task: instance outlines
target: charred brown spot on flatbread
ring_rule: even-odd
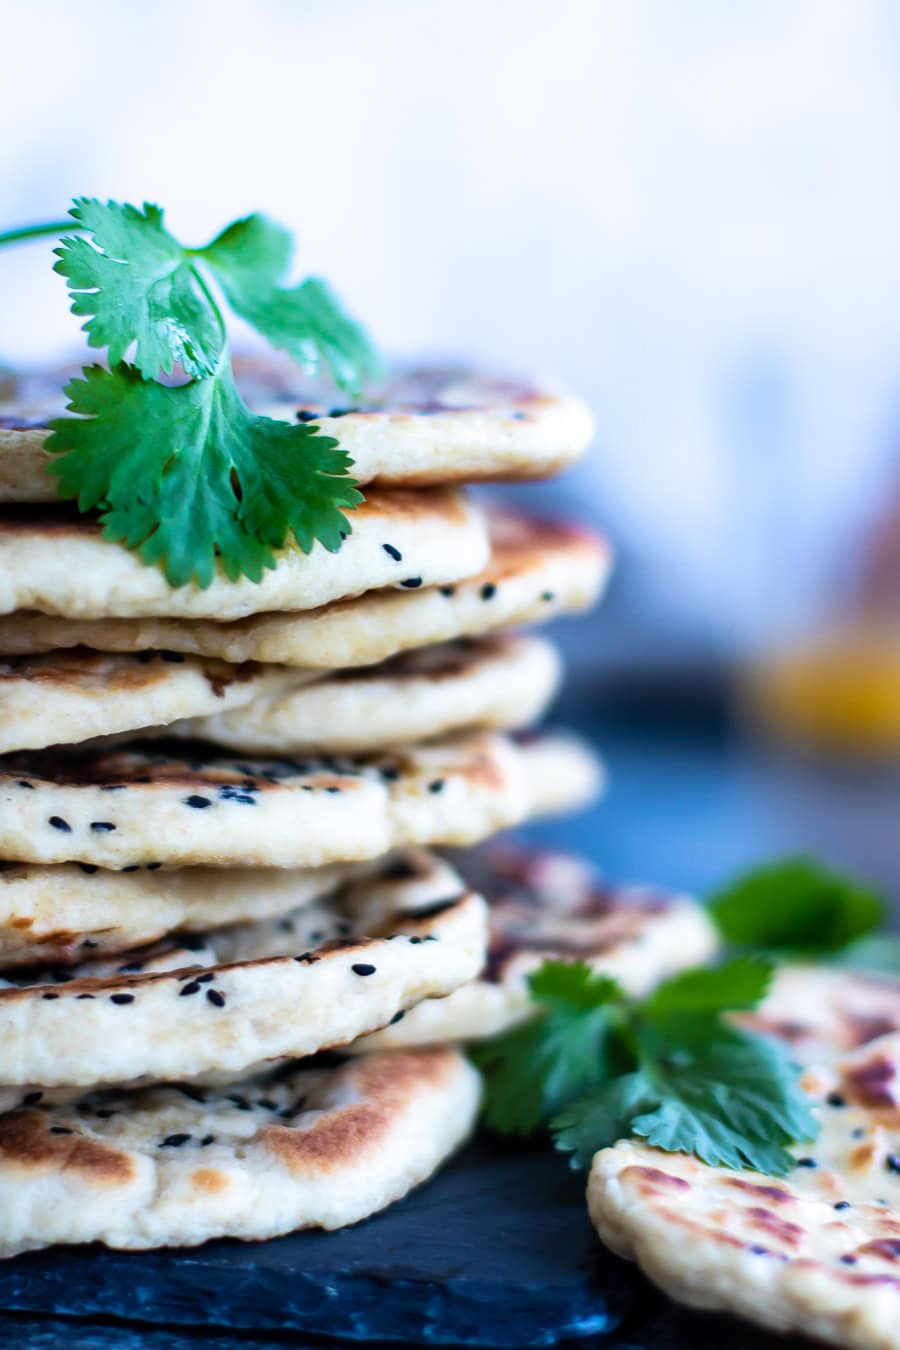
[[[79,1133],[74,1127],[52,1126],[41,1112],[19,1111],[0,1115],[0,1166],[17,1166],[23,1170],[44,1172],[63,1171],[99,1185],[123,1185],[135,1178],[136,1172],[132,1159],[126,1154],[89,1136]]]
[[[456,1070],[454,1051],[440,1048],[407,1054],[402,1052],[357,1062],[345,1069],[348,1090],[359,1099],[342,1108],[332,1107],[305,1127],[269,1126],[260,1131],[259,1140],[292,1172],[326,1172],[346,1167],[359,1157],[377,1151],[390,1131],[394,1119],[411,1101],[418,1090],[438,1089]]]

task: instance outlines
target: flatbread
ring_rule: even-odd
[[[310,382],[284,361],[246,359],[235,364],[239,384],[253,409],[282,420],[316,422],[323,434],[336,437],[354,461],[353,473],[358,481],[414,486],[481,480],[531,479],[548,477],[581,456],[593,436],[593,418],[584,403],[572,396],[543,390],[529,382],[493,377],[458,368],[400,371],[388,380],[379,396],[355,409],[333,407],[322,385]],[[0,405],[0,501],[43,502],[56,500],[55,481],[46,472],[54,457],[43,449],[49,419],[65,412],[64,384],[76,371],[28,375],[8,381]]]
[[[158,868],[152,865],[115,871],[86,864],[55,865],[0,863],[0,970],[42,965],[66,967],[92,956],[114,955],[155,942],[172,933],[189,933],[280,916],[331,893],[347,880],[395,863],[394,854],[386,862],[339,864],[312,869],[217,867]]]
[[[7,1085],[90,1085],[142,1079],[178,1080],[213,1071],[233,1075],[274,1057],[299,1057],[344,1044],[367,1031],[381,1027],[425,997],[442,997],[476,976],[486,958],[486,903],[438,864],[432,880],[381,877],[373,885],[351,884],[332,899],[315,902],[285,917],[215,932],[185,947],[184,940],[129,954],[126,960],[86,962],[69,971],[4,979],[0,985],[0,1083]]]
[[[610,570],[610,551],[604,540],[572,526],[496,511],[489,516],[491,556],[486,568],[470,579],[442,586],[375,590],[305,612],[262,614],[228,623],[197,619],[67,619],[26,610],[0,617],[0,653],[29,653],[80,645],[106,651],[172,650],[235,662],[253,660],[324,669],[340,669],[377,663],[406,650],[503,629],[533,624],[590,607],[598,598]]]
[[[483,570],[489,558],[489,542],[483,513],[461,493],[452,489],[406,490],[384,488],[370,491],[365,502],[352,512],[352,531],[336,554],[317,544],[308,556],[293,542],[278,553],[277,565],[256,583],[245,577],[232,583],[220,572],[205,590],[192,584],[171,588],[160,568],[144,564],[136,553],[103,538],[100,525],[91,517],[79,516],[67,507],[0,508],[0,614],[28,608],[67,618],[100,619],[108,617],[195,617],[227,621],[270,610],[308,610],[380,587],[414,588],[454,582]]]
[[[900,1030],[900,980],[872,972],[832,966],[796,963],[778,966],[768,995],[755,1012],[741,1015],[737,1020],[750,1029],[775,1036],[789,1045],[794,1059],[801,1064],[814,1064],[862,1046],[876,1037]]]
[[[378,666],[340,671],[319,681],[286,688],[283,682],[235,711],[187,719],[167,727],[167,734],[255,754],[361,753],[477,728],[516,729],[529,726],[540,717],[557,691],[562,673],[558,652],[550,643],[535,637],[497,635],[476,640],[462,641],[406,652]]]
[[[281,693],[287,685],[295,688],[314,677],[303,672],[249,663],[238,665],[165,651],[114,655],[77,648],[43,655],[0,658],[0,753],[84,741],[88,738],[152,727],[245,705],[258,696]]]
[[[674,1298],[697,1307],[731,1312],[773,1330],[801,1332],[838,1346],[858,1350],[895,1350],[900,1344],[900,1036],[895,1034],[874,1040],[833,1067],[807,1071],[803,1082],[817,1106],[823,1128],[816,1142],[796,1148],[798,1164],[786,1179],[711,1167],[688,1155],[665,1153],[631,1140],[596,1154],[587,1190],[591,1217],[603,1241],[620,1255],[636,1260],[647,1275]]]
[[[369,860],[397,847],[420,844],[469,844],[534,814],[567,809],[588,800],[599,786],[599,770],[591,753],[579,741],[556,734],[540,736],[522,746],[499,734],[480,733],[365,758],[237,759],[212,754],[209,746],[185,747],[169,754],[163,744],[68,755],[45,751],[6,757],[0,768],[0,858],[37,863],[78,862],[113,868],[156,863],[232,866],[316,867],[335,862]]]
[[[24,1110],[0,1117],[0,1255],[7,1257],[53,1244],[101,1242],[111,1247],[135,1249],[172,1245],[194,1246],[213,1238],[265,1239],[306,1227],[333,1229],[355,1223],[396,1200],[430,1175],[464,1140],[474,1125],[479,1099],[478,1073],[454,1050],[442,1049],[372,1057],[333,1068],[294,1067],[250,1093],[161,1087],[137,1093],[95,1095],[71,1107]]]
[[[579,960],[619,980],[629,992],[640,995],[674,972],[709,959],[717,945],[716,933],[702,906],[685,897],[642,886],[615,886],[603,881],[587,863],[569,855],[547,852],[526,852],[499,845],[489,849],[483,863],[469,873],[491,904],[488,964],[480,977],[444,999],[423,1001],[398,1023],[361,1039],[353,1048],[359,1052],[432,1043],[481,1040],[506,1030],[527,1018],[533,1009],[525,978],[546,960]]]

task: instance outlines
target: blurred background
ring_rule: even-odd
[[[9,0],[4,9],[0,202],[7,225],[59,216],[75,192],[162,203],[178,236],[202,243],[232,217],[261,208],[295,229],[302,268],[325,273],[391,354],[449,354],[557,377],[590,400],[599,424],[593,456],[556,485],[521,490],[535,504],[579,512],[610,531],[620,558],[608,601],[595,618],[563,632],[574,666],[572,699],[603,710],[614,729],[679,706],[686,727],[749,705],[768,739],[833,756],[856,775],[859,756],[900,759],[900,8],[891,0],[353,0],[158,1],[151,8],[97,0]],[[43,244],[0,255],[0,355],[13,363],[68,355],[78,336]],[[672,750],[659,801],[670,803],[700,753],[695,735],[683,766]],[[874,828],[869,801],[850,812],[865,835]],[[896,822],[900,801],[878,789],[888,819]]]

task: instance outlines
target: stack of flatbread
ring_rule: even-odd
[[[263,1238],[306,1226],[340,1227],[376,1211],[429,1175],[468,1135],[477,1113],[480,1083],[456,1043],[509,1025],[524,1014],[525,976],[546,949],[592,955],[636,987],[708,953],[712,937],[695,908],[676,897],[599,894],[593,884],[549,859],[498,863],[485,879],[494,910],[431,847],[469,845],[543,812],[571,809],[594,795],[600,774],[590,750],[569,737],[532,730],[556,692],[560,671],[555,647],[520,628],[593,603],[609,568],[605,544],[581,529],[482,509],[460,486],[471,480],[542,478],[579,456],[590,438],[590,416],[576,399],[440,371],[403,380],[366,410],[323,409],[259,371],[252,372],[256,404],[277,415],[316,422],[351,454],[366,497],[339,552],[284,550],[259,584],[218,576],[208,588],[170,587],[160,571],[104,537],[97,522],[55,502],[44,443],[51,407],[40,381],[13,389],[0,421],[0,1253],[95,1239],[121,1248],[198,1243],[216,1236]]]

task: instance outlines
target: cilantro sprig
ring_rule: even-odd
[[[327,370],[337,386],[354,398],[378,370],[375,352],[363,329],[346,314],[325,282],[312,276],[296,286],[285,286],[293,245],[289,232],[258,213],[235,222],[202,248],[185,247],[167,229],[161,208],[77,198],[67,223],[31,226],[0,235],[0,245],[61,233],[54,269],[68,281],[73,313],[83,318],[89,346],[107,350],[109,367],[91,366],[66,387],[70,417],[55,418],[45,447],[58,458],[49,465],[60,497],[75,500],[81,511],[98,510],[105,536],[137,551],[145,563],[161,565],[170,584],[209,586],[219,565],[232,581],[244,575],[257,583],[291,535],[305,553],[317,543],[335,552],[352,528],[345,514],[364,499],[350,473],[352,459],[314,423],[291,424],[253,414],[238,395],[232,373],[224,318],[212,288],[217,285],[233,310],[308,371]],[[173,372],[183,372],[185,383],[172,381]]]
[[[666,982],[644,1000],[630,999],[618,984],[582,963],[548,961],[528,979],[530,995],[540,1007],[530,1021],[472,1050],[486,1078],[485,1120],[502,1134],[528,1134],[547,1124],[558,1148],[572,1153],[575,1163],[586,1165],[598,1149],[634,1135],[662,1149],[692,1153],[709,1164],[786,1174],[792,1164],[790,1144],[815,1138],[817,1126],[786,1050],[773,1041],[732,1025],[726,1014],[755,1008],[767,991],[774,967],[764,959],[742,955],[717,968],[690,970]]]

